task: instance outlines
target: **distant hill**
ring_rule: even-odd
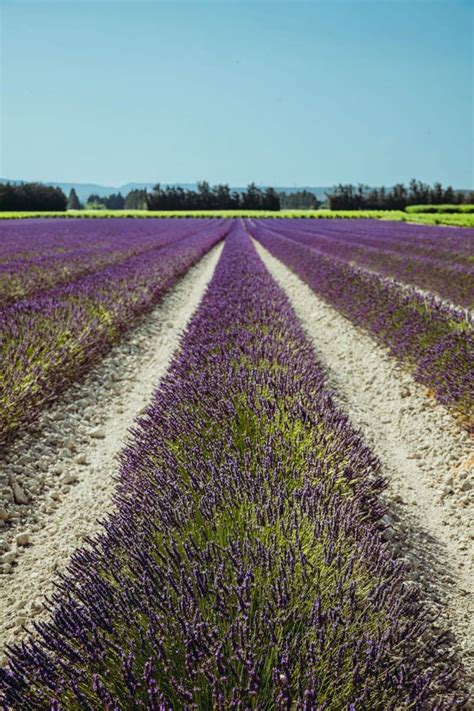
[[[140,189],[152,190],[157,181],[152,183],[138,182],[132,182],[119,186],[106,186],[92,183],[56,182],[45,182],[46,185],[61,188],[67,196],[73,187],[79,198],[83,203],[92,194],[96,194],[102,197],[106,197],[114,193],[120,192],[125,197],[131,190]],[[325,193],[332,189],[329,187],[319,187],[299,186],[297,187],[276,187],[277,192],[291,193],[303,190],[307,190],[314,193],[318,199],[325,200]],[[193,190],[197,188],[197,183],[162,183],[163,187],[171,186],[180,187],[187,190]],[[0,183],[4,183],[9,182],[13,184],[19,184],[33,181],[13,180],[5,178],[0,178]],[[244,187],[231,187],[231,190],[242,192],[247,188]],[[266,185],[258,187],[268,187]]]

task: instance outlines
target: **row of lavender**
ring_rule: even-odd
[[[322,233],[348,240],[354,237],[353,241],[362,244],[389,248],[404,254],[418,254],[422,256],[442,256],[450,261],[464,262],[467,257],[472,256],[473,246],[473,231],[468,229],[439,227],[380,220],[376,221],[369,219],[349,219],[342,221],[322,220],[318,223],[307,221],[292,221],[276,219],[272,223],[278,228],[290,224],[297,229]]]
[[[106,522],[104,532],[76,553],[53,601],[52,621],[37,626],[38,639],[11,650],[9,667],[0,671],[4,707],[10,709],[134,710],[139,709],[341,709],[450,708],[453,671],[438,655],[414,595],[404,588],[402,566],[392,558],[380,539],[382,509],[377,498],[382,487],[376,460],[334,405],[313,352],[286,297],[269,276],[244,230],[236,224],[226,241],[214,278],[182,341],[182,348],[134,434],[134,441],[124,453],[116,499],[117,511]]]
[[[390,281],[315,250],[295,239],[278,234],[263,223],[247,222],[249,232],[275,256],[285,263],[317,293],[355,323],[368,330],[379,341],[389,348],[393,355],[413,369],[414,377],[433,391],[437,399],[453,411],[468,429],[473,429],[474,397],[474,318],[470,315],[441,304],[433,298],[424,297],[414,290],[401,289]]]
[[[185,221],[167,220],[135,221],[129,225],[118,219],[96,221],[92,224],[80,220],[60,219],[53,221],[41,219],[25,221],[11,221],[0,224],[0,306],[72,281],[86,274],[95,272],[106,266],[123,262],[133,256],[174,243],[194,233],[210,228],[216,221],[206,219],[202,225],[195,220]]]
[[[338,222],[330,221],[273,220],[266,223],[268,228],[330,256],[373,270],[382,275],[437,293],[441,297],[465,308],[474,308],[474,230],[464,229],[440,228],[383,222],[374,220],[347,220]]]
[[[158,244],[151,250],[149,246],[135,255],[59,286],[6,306],[0,312],[0,356],[2,363],[2,377],[0,381],[0,444],[9,440],[22,425],[36,418],[42,407],[97,362],[135,321],[140,316],[157,304],[174,283],[214,245],[225,236],[229,229],[229,223],[211,224],[187,227],[188,237],[173,231],[174,239],[168,244],[151,232],[150,237]],[[130,223],[121,221],[121,239],[125,241]]]

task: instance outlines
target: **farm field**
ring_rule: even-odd
[[[315,250],[348,263],[352,266],[371,270],[378,274],[435,294],[457,305],[472,309],[474,305],[474,294],[473,290],[474,268],[473,258],[474,240],[460,228],[447,234],[443,228],[427,227],[414,228],[403,223],[394,225],[386,222],[375,222],[367,219],[323,223],[305,222],[288,223],[285,219],[262,223],[264,227],[291,238]]]
[[[396,210],[330,210],[326,209],[312,210],[308,209],[300,210],[281,210],[277,212],[257,210],[210,210],[188,211],[118,210],[70,210],[66,212],[12,212],[4,211],[0,212],[0,220],[49,218],[62,219],[71,218],[75,219],[134,218],[152,219],[161,218],[219,218],[224,219],[257,217],[271,219],[288,218],[311,219],[352,219],[373,219],[433,225],[445,225],[455,227],[474,228],[474,212],[467,206],[454,206],[467,209],[452,210],[453,205],[445,211],[441,211],[433,209],[400,211]]]
[[[172,223],[165,236],[156,233],[151,237],[146,222],[117,224],[118,239],[110,238],[114,228],[101,221],[98,229],[94,229],[94,249],[90,255],[84,250],[66,249],[64,240],[70,235],[67,225],[59,223],[56,229],[61,236],[55,249],[60,251],[59,256],[38,257],[34,250],[36,235],[42,243],[41,226],[34,223],[19,223],[20,239],[16,242],[16,224],[9,226],[2,264],[6,286],[4,300],[7,304],[0,313],[3,370],[0,391],[0,443],[4,442],[25,423],[35,418],[43,405],[83,373],[106,352],[133,320],[151,309],[183,274],[212,246],[224,236],[229,227],[224,223],[199,225],[199,230],[191,223]],[[87,231],[87,225],[75,223],[78,234],[72,234],[73,240],[80,239],[80,233]],[[132,251],[120,251],[125,240],[135,245]],[[22,238],[33,240],[33,248],[29,253]]]
[[[474,297],[472,260],[472,238],[463,231],[446,237],[452,247],[453,263],[444,265],[440,259],[426,257],[426,251],[434,246],[424,227],[419,238],[417,228],[408,225],[402,230],[401,241],[396,241],[397,230],[384,225],[377,230],[376,247],[369,237],[364,247],[364,231],[371,232],[372,224],[368,221],[360,231],[358,223],[340,231],[328,229],[326,238],[318,229],[312,233],[292,224],[288,232],[285,222],[275,230],[272,224],[254,222],[248,225],[249,233],[289,266],[319,294],[358,325],[370,331],[378,340],[386,345],[397,359],[413,369],[414,378],[430,388],[438,400],[458,415],[468,429],[473,429],[474,398],[474,372],[472,366],[474,353],[473,312],[457,307],[472,305]],[[418,243],[413,254],[401,258],[409,234]],[[394,236],[395,248],[391,251],[386,249],[385,239],[389,234]],[[457,303],[436,299],[436,288],[439,295],[452,297]],[[404,282],[384,277],[384,273],[401,277]],[[360,266],[368,263],[373,268],[369,271]],[[426,287],[422,294],[416,287],[420,285]],[[355,245],[352,233],[359,236]],[[437,242],[434,254],[440,254]],[[425,291],[431,284],[433,291]]]
[[[474,680],[472,559],[474,487],[474,229],[380,220],[358,213],[356,219],[284,219],[273,215],[190,219],[72,219],[0,220],[0,553],[1,645],[0,698],[5,709],[358,709],[429,709],[468,708]],[[417,213],[405,217],[435,221],[440,215]]]

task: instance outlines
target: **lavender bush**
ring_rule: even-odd
[[[182,341],[182,348],[134,433],[134,441],[124,453],[116,497],[116,511],[105,523],[103,532],[76,554],[53,599],[51,622],[36,625],[37,638],[11,650],[9,667],[0,671],[4,708],[97,710],[234,709],[376,710],[450,708],[450,666],[442,671],[415,596],[404,587],[402,565],[391,557],[381,540],[380,479],[376,460],[334,405],[313,352],[288,301],[267,272],[241,226],[233,226],[211,284]]]
[[[431,389],[439,401],[448,406],[468,429],[473,430],[474,394],[474,372],[473,367],[474,342],[473,319],[471,315],[439,303],[435,298],[426,298],[413,290],[401,289],[390,281],[376,275],[349,265],[338,259],[324,254],[268,229],[266,225],[249,223],[248,227],[251,234],[275,256],[283,261],[317,293],[355,323],[368,330],[379,341],[388,347],[393,355],[413,370],[414,377]]]
[[[4,307],[0,312],[0,357],[2,361],[2,378],[0,382],[0,444],[5,442],[24,424],[34,419],[45,404],[90,368],[139,317],[155,306],[177,280],[229,231],[229,224],[221,223],[214,225],[204,224],[197,233],[182,237],[167,245],[158,239],[155,249],[147,249],[125,260],[83,276],[65,285],[56,287]]]
[[[301,221],[276,220],[257,223],[328,255],[373,270],[380,274],[427,290],[466,308],[474,308],[474,229],[430,228],[370,220],[322,221],[315,222],[310,220]]]
[[[133,256],[170,244],[212,226],[215,221],[207,220],[200,224],[196,220],[182,221],[161,219],[125,221],[120,219],[96,220],[93,224],[80,219],[63,218],[55,220],[39,219],[7,221],[0,222],[0,306],[40,293],[63,284],[67,284],[83,275],[99,271],[104,266],[121,263]]]

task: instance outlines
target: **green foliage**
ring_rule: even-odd
[[[406,221],[432,225],[444,225],[456,227],[474,228],[474,213],[468,212],[461,212],[457,214],[440,213],[438,214],[415,213],[407,214],[401,213],[403,217],[397,218]]]
[[[86,208],[92,210],[103,210],[107,209],[112,210],[123,210],[125,205],[125,200],[120,192],[117,194],[113,194],[107,197],[102,197],[97,194],[92,194],[88,197]]]
[[[351,184],[340,184],[334,187],[331,193],[327,194],[329,207],[333,210],[346,209],[379,209],[402,210],[410,205],[427,204],[434,205],[466,203],[474,202],[474,193],[464,193],[460,191],[455,192],[451,186],[445,188],[438,182],[434,183],[433,187],[413,179],[407,188],[404,184],[399,183],[388,189],[384,187],[372,188],[362,184],[355,186]]]
[[[455,214],[464,213],[474,213],[474,204],[455,204],[457,205],[449,204],[431,205],[415,205],[407,206],[406,211],[408,213],[421,213],[428,214],[451,213]]]
[[[33,211],[37,212],[56,211],[65,211],[67,206],[67,201],[66,197],[61,189],[44,185],[40,183],[24,183],[16,185],[8,183],[0,183],[0,212],[4,213],[14,211]]]
[[[78,210],[82,209],[82,206],[80,202],[76,192],[74,188],[71,188],[68,199],[67,205],[67,209],[70,210]]]
[[[158,217],[179,218],[206,218],[210,217],[225,218],[257,217],[262,218],[306,218],[310,219],[361,218],[383,218],[389,215],[391,219],[400,219],[408,217],[404,213],[393,211],[358,211],[302,210],[290,210],[276,211],[243,209],[231,210],[143,210],[136,209],[114,210],[106,210],[86,209],[78,212],[70,211],[65,215],[59,212],[33,213],[20,211],[0,213],[0,219],[22,219],[30,217],[70,217],[93,218],[154,218]]]
[[[180,187],[172,186],[162,187],[159,183],[154,186],[153,192],[149,197],[149,210],[170,210],[174,211],[207,210],[217,211],[226,210],[261,210],[276,211],[280,209],[280,197],[274,189],[270,187],[265,189],[258,188],[255,183],[251,183],[244,192],[231,191],[227,184],[219,184],[211,187],[207,181],[202,181],[197,184],[197,190],[186,190]]]
[[[127,210],[141,210],[141,211],[149,209],[149,198],[148,194],[146,190],[133,190],[127,194],[124,204],[124,209]]]
[[[288,209],[292,210],[297,209],[318,209],[322,204],[313,192],[306,190],[298,191],[290,193],[279,193],[280,205],[282,209]]]
[[[18,211],[0,212],[0,219],[23,219],[32,217],[119,218],[205,218],[211,217],[222,218],[236,218],[251,217],[260,218],[327,219],[377,219],[414,222],[435,225],[444,225],[474,228],[474,213],[466,212],[456,214],[438,213],[440,214],[410,213],[393,210],[347,210],[333,211],[324,209],[316,210],[284,210],[280,211],[252,210],[145,210],[133,209],[117,210],[99,209],[86,209],[81,211],[55,212],[30,212]]]

